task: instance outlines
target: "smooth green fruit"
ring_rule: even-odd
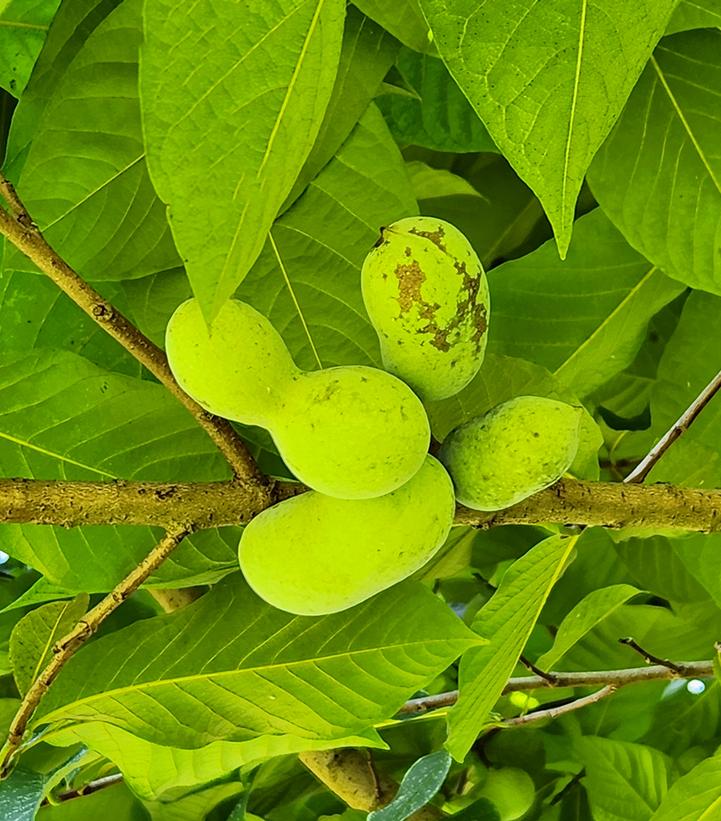
[[[368,500],[342,500],[312,491],[282,502],[262,512],[245,527],[239,546],[240,566],[248,582],[258,595],[277,608],[301,615],[321,615],[342,610],[359,603],[407,577],[427,562],[446,539],[454,517],[455,503],[451,479],[438,461],[427,455],[422,467],[409,482],[390,494]]]
[[[490,511],[506,508],[554,483],[568,470],[575,457],[579,442],[580,409],[558,401],[536,396],[521,396],[508,401],[455,429],[443,443],[439,457],[452,476],[458,501],[472,509]]]
[[[266,317],[244,302],[228,299],[209,328],[202,314],[197,299],[190,299],[179,306],[171,318],[166,330],[166,349],[171,370],[181,387],[203,407],[212,413],[247,424],[267,426],[282,408],[288,382],[298,371],[281,337]]]
[[[494,804],[500,815],[501,821],[514,821],[521,818],[530,810],[535,800],[535,785],[529,774],[522,769],[510,768],[488,769],[486,780],[478,793],[479,797],[487,798]]]
[[[400,220],[381,230],[381,238],[365,259],[362,270],[362,293],[368,314],[379,336],[384,367],[404,380],[426,401],[446,398],[459,392],[476,374],[482,363],[486,346],[489,305],[489,292],[482,265],[466,237],[451,224],[434,217],[413,217]]]
[[[366,499],[387,494],[404,484],[418,471],[425,459],[430,439],[429,423],[422,404],[409,387],[395,377],[381,370],[364,366],[341,366],[323,370],[296,374],[289,383],[282,415],[271,428],[274,440],[286,464],[300,480],[321,493],[346,499]]]

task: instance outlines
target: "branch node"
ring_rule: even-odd
[[[643,648],[631,637],[624,637],[617,640],[622,644],[628,646],[644,658],[647,664],[659,665],[667,668],[678,675],[683,675],[683,669],[678,665],[667,659],[663,659],[650,653]]]

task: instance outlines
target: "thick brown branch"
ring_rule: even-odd
[[[680,661],[674,663],[675,670],[665,665],[656,665],[614,670],[574,672],[552,672],[545,675],[554,677],[550,679],[536,675],[510,678],[504,688],[503,693],[526,691],[544,688],[561,688],[606,685],[616,688],[638,682],[684,678],[697,678],[712,677],[714,673],[712,661],[698,661],[690,662]],[[438,709],[452,706],[458,700],[458,690],[409,700],[399,711],[399,715],[415,715]]]
[[[188,526],[168,533],[139,564],[117,586],[83,617],[73,629],[54,645],[52,659],[42,671],[26,693],[11,724],[6,740],[0,752],[0,777],[7,775],[23,739],[28,723],[44,695],[65,664],[111,613],[118,607],[156,570],[192,529]]]
[[[164,352],[145,336],[125,317],[79,276],[54,250],[31,221],[12,185],[0,173],[0,192],[7,200],[15,216],[0,208],[0,233],[22,252],[86,313],[148,369],[197,420],[223,454],[237,477],[249,483],[251,491],[266,499],[269,492],[262,475],[244,444],[227,421],[209,414],[180,388],[171,372]]]
[[[624,482],[628,484],[642,482],[660,459],[670,447],[691,425],[701,412],[721,388],[721,370],[716,375],[706,386],[679,418],[656,444],[642,461],[625,477]]]
[[[198,529],[246,523],[270,504],[270,500],[242,482],[196,483],[148,483],[124,481],[98,482],[73,482],[15,479],[0,479],[0,522],[48,524],[68,527],[103,524],[149,525],[167,528],[188,520]],[[661,528],[703,532],[721,531],[721,490],[704,490],[663,485],[629,486],[619,483],[591,483],[567,479],[508,509],[491,513],[483,513],[458,507],[455,523],[485,528],[506,524],[540,524],[550,522],[588,526]],[[277,485],[275,499],[280,500],[304,491],[302,486],[286,483]]]

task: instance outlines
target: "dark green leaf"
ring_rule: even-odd
[[[0,86],[18,97],[22,94],[46,35],[49,24],[61,0],[8,0],[0,11],[0,53],[4,57],[0,67]]]
[[[368,815],[368,821],[404,821],[428,803],[439,791],[448,773],[451,763],[451,756],[445,751],[439,751],[420,758],[413,764],[405,774],[395,797],[388,805],[372,812]]]

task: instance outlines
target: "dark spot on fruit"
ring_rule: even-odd
[[[410,247],[406,247],[404,252],[406,257],[410,257],[412,252]]]
[[[424,237],[434,244],[444,253],[446,253],[446,248],[443,242],[445,232],[442,226],[440,226],[434,231],[424,231],[419,229],[413,228],[410,229],[409,233],[419,236]]]

